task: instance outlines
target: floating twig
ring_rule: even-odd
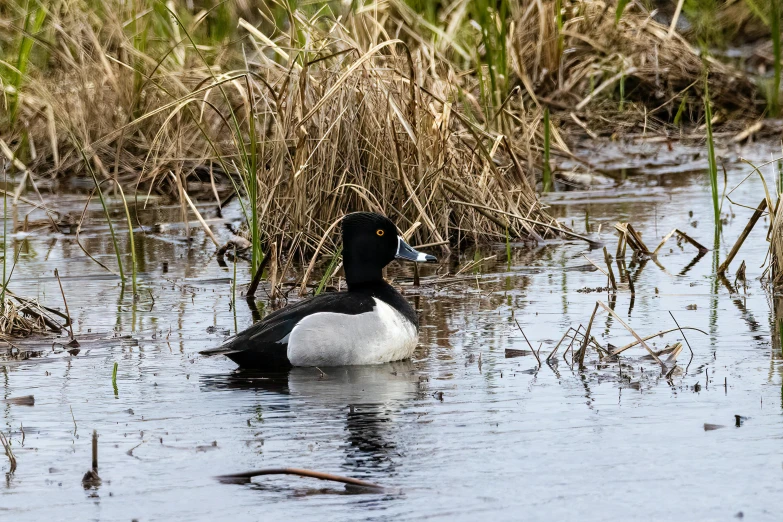
[[[272,468],[218,476],[217,478],[220,482],[227,483],[238,483],[236,484],[248,483],[253,477],[268,475],[292,475],[330,481],[339,482],[347,485],[360,487],[379,491],[383,491],[385,488],[377,484],[357,479],[316,471],[298,468]]]
[[[0,403],[15,405],[20,406],[34,406],[35,400],[33,395],[28,395],[24,396],[16,397],[0,400]]]

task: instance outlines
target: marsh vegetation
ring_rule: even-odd
[[[780,0],[593,1],[557,0],[326,2],[11,0],[0,4],[0,156],[3,186],[3,257],[0,332],[4,422],[0,428],[10,512],[37,519],[64,506],[80,516],[116,513],[195,519],[212,509],[203,491],[233,499],[245,515],[261,504],[273,514],[329,514],[364,519],[367,505],[395,516],[517,513],[521,487],[536,513],[582,513],[579,497],[597,503],[586,517],[623,520],[631,506],[663,519],[670,516],[640,484],[665,476],[674,508],[731,484],[738,495],[716,499],[709,516],[762,513],[774,504],[745,485],[762,478],[775,490],[783,366],[783,305],[777,289],[783,278]],[[390,267],[386,275],[420,311],[421,343],[412,361],[373,368],[296,370],[282,376],[236,373],[231,363],[195,355],[300,296],[343,289],[338,222],[353,210],[377,211],[391,217],[410,244],[445,260],[433,268]],[[389,487],[378,501],[266,475],[293,467],[310,477],[328,476]],[[79,482],[91,459],[88,435],[95,428],[101,436],[101,481]],[[713,471],[700,483],[672,474],[672,463],[694,462]],[[213,477],[263,468],[245,487],[221,485]],[[625,509],[593,495],[596,482],[624,493]],[[565,481],[577,500],[564,504],[559,487]],[[140,499],[159,501],[155,512],[142,509]],[[52,507],[28,500],[51,494]],[[626,474],[605,482],[609,467]],[[49,469],[53,480],[41,485],[41,469]],[[172,486],[183,502],[171,502]]]

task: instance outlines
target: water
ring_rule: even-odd
[[[613,307],[622,319],[643,335],[676,327],[668,311],[683,325],[706,331],[684,331],[695,355],[685,348],[669,381],[638,346],[624,353],[622,371],[617,363],[600,364],[594,351],[588,352],[584,372],[557,356],[557,364],[538,366],[532,354],[506,358],[505,349],[529,350],[514,321],[546,356],[570,326],[586,325],[597,300],[610,303],[607,293],[583,290],[607,285],[582,254],[604,267],[603,253],[578,242],[515,246],[508,264],[504,245],[482,247],[479,257],[497,256],[461,282],[403,289],[421,311],[421,344],[413,360],[374,367],[294,370],[282,376],[238,375],[229,359],[200,357],[197,351],[220,344],[225,334],[251,325],[251,312],[242,300],[231,307],[232,265],[219,267],[210,241],[194,226],[189,241],[184,227],[177,224],[178,206],[138,211],[140,225],[173,222],[161,232],[136,233],[140,275],[137,299],[85,256],[72,235],[45,233],[16,234],[16,244],[24,248],[10,288],[54,307],[62,304],[53,269],[58,268],[82,350],[74,357],[50,341],[36,345],[44,355],[27,361],[8,360],[1,376],[3,399],[34,394],[34,407],[0,404],[3,431],[10,434],[19,466],[0,490],[0,520],[181,520],[314,518],[348,520],[474,519],[686,520],[778,520],[783,501],[783,407],[780,344],[774,340],[775,298],[761,283],[769,219],[761,219],[730,269],[730,282],[742,259],[747,262],[748,290],[732,293],[714,277],[714,251],[699,258],[694,247],[670,239],[655,262],[627,264],[635,280],[636,297],[622,284]],[[632,147],[633,156],[607,143],[599,155],[605,169],[626,179],[617,188],[552,194],[546,198],[554,215],[603,240],[614,255],[616,221],[631,221],[651,248],[675,226],[710,248],[714,246],[709,185],[700,167],[699,148],[667,150],[665,143]],[[269,467],[298,467],[361,478],[389,488],[382,494],[350,494],[341,485],[294,477],[259,477],[250,485],[221,484],[214,476]],[[100,208],[93,204],[81,240],[90,253],[110,265],[114,260]],[[591,328],[599,344],[621,346],[634,339],[616,320],[601,312]],[[730,215],[717,254],[723,260],[753,211],[727,202],[723,210]],[[85,491],[80,480],[89,467],[91,430],[99,432],[101,487]],[[732,200],[754,208],[762,198],[761,182],[754,177],[732,194]],[[734,150],[724,150],[731,187],[747,173]],[[763,143],[741,151],[760,162],[777,149]],[[679,331],[649,342],[655,350],[684,338]],[[80,214],[84,200],[73,198],[58,204]],[[452,263],[464,266],[476,253],[468,251]],[[46,218],[39,212],[31,213],[28,228]],[[116,394],[110,379],[114,363],[118,363]],[[223,241],[229,236],[217,219],[214,227]],[[249,280],[245,264],[239,264],[240,283]],[[389,271],[399,277],[411,275],[406,267]],[[747,417],[737,428],[734,415]],[[20,207],[19,227],[28,208]],[[705,431],[705,423],[725,426]]]

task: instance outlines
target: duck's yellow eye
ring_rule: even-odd
[[[381,237],[384,236],[385,232],[383,229],[378,229],[376,232],[377,236]]]

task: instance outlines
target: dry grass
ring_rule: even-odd
[[[702,96],[704,71],[709,70],[712,103],[725,110],[761,111],[764,105],[757,105],[758,91],[751,78],[733,66],[703,55],[695,45],[677,32],[658,22],[637,2],[628,5],[619,21],[615,20],[614,3],[589,0],[563,1],[566,20],[560,32],[554,24],[553,3],[530,2],[517,21],[514,39],[514,64],[517,73],[532,96],[542,97],[564,109],[608,109],[614,112],[623,105],[619,95],[622,83],[626,102],[637,102],[644,106],[649,114],[657,114],[662,119],[672,121],[685,95],[688,115],[695,121],[703,114],[699,107]]]
[[[0,318],[0,341],[7,341],[11,339],[52,332],[59,333],[62,327],[52,316],[52,311],[40,306],[36,301],[14,296],[14,299],[6,299],[1,309]]]
[[[63,175],[83,171],[82,146],[98,177],[118,179],[125,187],[139,187],[139,200],[152,190],[168,193],[182,202],[184,213],[196,197],[218,199],[234,189],[241,194],[255,248],[276,242],[291,252],[312,253],[329,226],[345,212],[364,209],[386,213],[405,231],[420,222],[411,239],[416,244],[448,245],[464,240],[506,239],[506,228],[513,237],[536,238],[556,235],[560,227],[537,202],[534,186],[540,163],[540,122],[544,111],[515,103],[497,108],[482,106],[477,80],[441,57],[442,43],[406,35],[404,42],[393,35],[402,4],[380,4],[343,13],[330,13],[325,4],[315,16],[299,10],[287,13],[285,24],[271,31],[268,23],[252,23],[240,18],[235,40],[197,42],[197,36],[212,14],[162,10],[161,6],[134,18],[127,7],[84,12],[66,0],[67,9],[51,12],[40,44],[53,66],[30,73],[19,95],[19,118],[0,133],[34,177]],[[213,189],[193,193],[194,182],[205,182]],[[146,47],[139,43],[139,30],[150,36]],[[16,26],[12,23],[4,26],[7,41]],[[139,24],[133,38],[127,29],[131,24]]]
[[[701,118],[702,74],[707,66],[712,103],[722,111],[741,106],[747,115],[756,111],[756,88],[750,78],[731,66],[701,55],[686,38],[657,22],[635,2],[628,5],[620,21],[615,23],[614,4],[591,0],[563,1],[562,18],[555,15],[553,2],[506,0],[494,3],[453,0],[431,14],[419,13],[402,0],[355,5],[312,2],[293,10],[287,2],[267,2],[251,9],[248,2],[224,2],[211,9],[143,0],[95,4],[64,0],[31,22],[32,5],[13,1],[0,8],[0,45],[11,51],[0,65],[4,106],[18,108],[0,119],[0,136],[17,169],[28,170],[29,178],[83,174],[86,160],[97,177],[108,191],[120,188],[141,202],[153,190],[179,200],[185,217],[199,201],[218,201],[239,192],[247,220],[254,268],[273,242],[281,254],[312,254],[332,224],[345,212],[362,209],[384,212],[412,234],[412,243],[447,246],[466,241],[502,240],[510,236],[535,239],[559,235],[561,227],[538,202],[535,192],[545,157],[543,119],[545,106],[624,120],[624,101],[645,104],[644,114],[671,121],[680,106],[694,122]],[[546,154],[572,156],[554,117]],[[330,235],[321,251],[331,255],[336,248]]]

